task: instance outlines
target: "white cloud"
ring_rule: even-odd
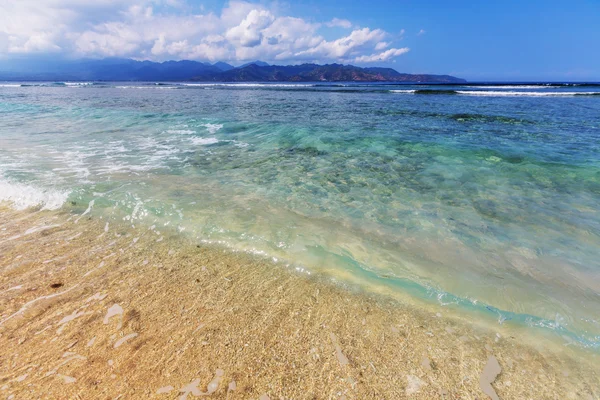
[[[259,45],[263,39],[262,30],[268,27],[273,22],[275,18],[269,11],[263,10],[254,10],[256,9],[250,11],[244,20],[242,20],[240,24],[228,30],[225,36],[230,42],[238,44],[244,47],[253,47]]]
[[[331,27],[339,27],[348,29],[352,27],[352,23],[348,20],[344,19],[334,18],[331,21],[326,23],[326,26]]]
[[[61,50],[60,46],[56,45],[53,40],[53,35],[50,33],[46,33],[43,32],[39,33],[35,33],[28,37],[26,41],[21,45],[14,43],[9,47],[9,51],[15,53],[49,52],[57,52]]]
[[[373,47],[386,36],[385,32],[379,29],[371,30],[368,28],[353,30],[349,35],[333,41],[329,41],[323,40],[316,46],[306,50],[297,53],[296,56],[314,56],[318,58],[343,60],[348,58],[348,56],[369,46]]]
[[[379,51],[384,49],[390,46],[390,43],[388,42],[380,42],[376,44],[374,50]]]
[[[356,57],[354,61],[360,63],[380,62],[384,62],[388,61],[393,58],[409,52],[410,48],[404,47],[406,48],[393,48],[377,54],[367,55]]]
[[[326,40],[319,32],[325,27],[353,28],[349,20],[335,18],[325,23],[316,23],[292,16],[280,15],[274,2],[272,8],[265,2],[259,4],[242,1],[230,1],[217,13],[198,11],[192,14],[186,0],[83,0],[20,0],[16,1],[0,1],[0,56],[28,53],[55,53],[78,57],[99,57],[114,56],[156,60],[187,59],[239,62],[256,59],[293,63],[309,61],[320,62],[338,62],[376,59],[386,62],[403,53],[393,47],[388,34],[384,30],[369,28],[355,29],[347,35]]]
[[[425,34],[427,32],[423,29],[421,29],[417,34],[417,36],[420,36]]]

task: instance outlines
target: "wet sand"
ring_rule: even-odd
[[[167,230],[157,234],[155,229],[70,214],[65,211],[16,211],[0,206],[0,399],[189,399],[202,396],[224,399],[586,399],[600,399],[600,376],[594,368],[599,358],[519,329],[479,322],[454,314],[439,305],[411,304],[331,282],[331,277],[316,277],[252,256],[202,244]]]

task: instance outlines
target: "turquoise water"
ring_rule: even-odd
[[[600,348],[600,102],[600,86],[500,86],[313,85],[91,84],[28,84],[0,83],[0,198],[21,209],[37,205],[49,209],[66,208],[149,226],[159,241],[172,232],[262,255],[306,272],[327,274],[340,282],[362,285],[365,290],[400,292],[466,310],[481,310],[502,323],[518,323],[554,331],[563,341],[590,348]]]

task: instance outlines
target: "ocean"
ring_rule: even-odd
[[[456,312],[488,319],[493,324],[518,326],[592,353],[600,348],[600,85],[558,84],[444,86],[365,84],[38,83],[0,83],[0,200],[15,209],[63,210],[82,218],[103,218],[107,231],[114,223],[146,227],[159,242],[173,235],[270,260],[274,268],[288,268],[300,274],[318,276],[348,290],[376,293],[410,302],[435,304]]]

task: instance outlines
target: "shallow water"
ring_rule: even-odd
[[[78,212],[25,210],[17,211],[0,207],[0,394],[8,399],[35,398],[176,398],[183,400],[205,395],[221,399],[397,399],[480,398],[485,394],[505,399],[597,399],[599,393],[598,355],[573,346],[565,346],[524,326],[491,324],[472,313],[456,313],[440,304],[422,303],[417,307],[347,285],[331,285],[322,274],[306,275],[260,257],[203,244],[167,228],[161,241],[148,227],[111,219],[107,228],[105,217],[83,216]]]
[[[600,306],[600,99],[598,87],[439,87],[367,85],[160,85],[120,84],[0,87],[0,198],[21,209],[37,205],[50,209],[62,208],[81,214],[106,217],[149,227],[159,241],[168,227],[183,235],[264,256],[376,292],[415,296],[468,312],[483,312],[499,322],[555,331],[559,340],[595,351],[600,345],[600,322],[596,311]]]

